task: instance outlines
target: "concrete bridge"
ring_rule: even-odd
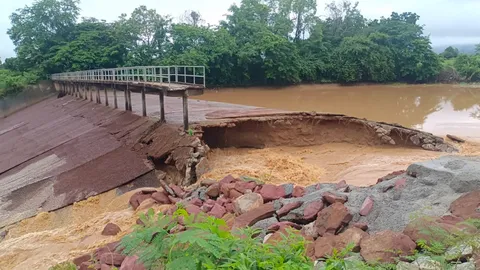
[[[103,91],[103,104],[109,107],[109,88],[113,93],[113,102],[115,110],[119,107],[118,102],[117,91],[122,91],[125,103],[125,110],[132,111],[132,97],[131,92],[136,91],[141,93],[142,105],[142,115],[147,117],[146,93],[158,93],[159,97],[160,117],[161,122],[165,122],[165,107],[164,96],[181,97],[183,104],[183,119],[184,129],[188,130],[189,126],[188,113],[188,96],[202,95],[205,87],[205,66],[139,66],[137,67],[128,67],[105,69],[90,70],[53,74],[50,76],[56,87],[62,94],[67,94],[87,100],[93,101],[95,95],[95,102],[101,104]]]

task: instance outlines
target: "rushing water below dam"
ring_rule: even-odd
[[[211,90],[196,99],[215,101],[294,111],[313,111],[329,113],[337,113],[391,123],[397,123],[407,127],[419,129],[442,136],[448,134],[452,134],[480,141],[480,86],[458,85],[376,85],[354,86],[320,85],[302,85],[282,88],[242,88]]]

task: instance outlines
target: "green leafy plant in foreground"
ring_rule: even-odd
[[[77,269],[76,265],[70,262],[63,262],[65,263],[61,263],[49,268],[49,270],[77,270]]]
[[[313,264],[305,254],[305,243],[303,237],[289,232],[276,245],[264,244],[253,237],[258,231],[250,228],[239,230],[233,233],[228,230],[224,220],[204,215],[190,216],[185,210],[180,209],[172,216],[166,216],[162,214],[155,215],[152,209],[147,214],[140,217],[145,226],[139,226],[129,235],[122,239],[121,245],[127,255],[137,254],[147,269],[242,269],[248,270],[253,269],[264,270],[271,269],[290,269],[295,270],[312,269]],[[168,232],[178,226],[177,220],[183,218],[187,230],[173,235]]]

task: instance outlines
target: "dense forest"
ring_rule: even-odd
[[[225,19],[216,25],[206,25],[200,13],[187,10],[181,20],[174,21],[171,16],[158,14],[156,10],[141,6],[135,9],[130,15],[121,14],[115,22],[108,22],[94,18],[79,18],[79,0],[38,0],[31,5],[18,10],[10,16],[12,26],[7,32],[15,46],[16,57],[5,59],[0,72],[0,88],[10,85],[14,87],[53,73],[90,69],[142,65],[205,65],[207,69],[208,85],[213,86],[279,85],[318,82],[356,83],[361,82],[379,83],[392,82],[418,83],[438,81],[439,74],[449,79],[474,81],[480,79],[480,46],[477,55],[461,55],[451,47],[439,55],[433,52],[429,37],[423,33],[423,26],[418,24],[419,16],[414,13],[392,13],[390,17],[371,20],[364,17],[358,9],[358,4],[345,1],[328,3],[325,8],[326,16],[317,16],[317,0],[242,0],[240,4],[231,6]]]

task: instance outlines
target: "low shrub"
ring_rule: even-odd
[[[155,215],[151,208],[146,215],[140,217],[145,226],[137,226],[132,233],[123,238],[121,242],[125,254],[130,255],[137,254],[147,269],[212,269],[253,269],[262,270],[277,269],[294,270],[313,269],[313,264],[306,254],[304,237],[289,232],[287,236],[274,245],[263,244],[257,239],[253,237],[258,231],[250,228],[239,230],[233,233],[228,230],[224,220],[204,215],[190,216],[184,209],[180,209],[172,216],[166,216],[162,214]],[[177,228],[179,218],[183,218],[186,230],[170,235],[170,230]]]
[[[6,96],[15,94],[23,90],[28,85],[36,83],[39,79],[38,76],[33,73],[24,72],[24,73],[9,71],[11,70],[0,69],[0,99]]]

